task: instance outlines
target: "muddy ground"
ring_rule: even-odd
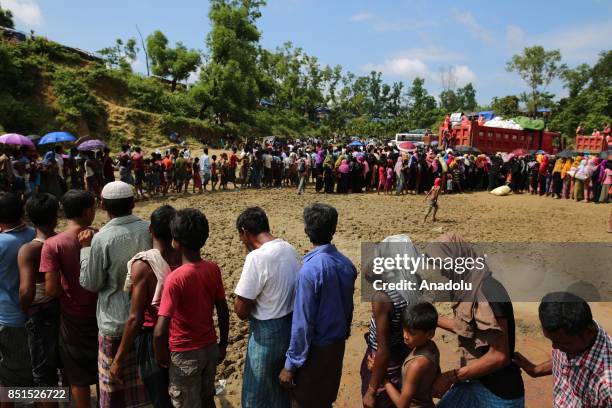
[[[612,206],[578,203],[570,201],[524,195],[497,197],[484,192],[440,197],[439,222],[423,224],[421,220],[425,206],[423,196],[406,196],[400,197],[371,194],[351,195],[328,195],[316,194],[310,185],[305,195],[298,196],[294,189],[229,191],[152,199],[138,204],[136,214],[146,219],[156,207],[166,202],[178,208],[193,207],[202,210],[209,220],[211,231],[209,240],[203,250],[204,256],[218,263],[223,273],[224,282],[231,308],[233,301],[233,292],[242,268],[245,252],[234,227],[236,218],[243,209],[249,206],[261,206],[268,214],[273,234],[290,242],[302,255],[311,247],[304,232],[301,216],[304,207],[315,202],[324,202],[336,207],[339,213],[339,223],[333,243],[360,268],[360,242],[379,241],[391,234],[406,233],[415,241],[426,242],[447,231],[459,231],[466,239],[476,242],[612,242],[612,234],[607,234],[606,225]],[[364,351],[363,333],[367,330],[370,313],[370,304],[361,301],[359,278],[355,301],[352,335],[348,342],[344,363],[344,373],[336,407],[360,407],[360,385],[359,368]],[[238,320],[232,311],[231,320],[230,345],[227,358],[218,369],[218,379],[227,379],[227,386],[217,401],[224,407],[239,407],[242,371],[249,325]],[[517,350],[535,361],[544,360],[550,353],[550,344],[541,334],[537,317],[537,303],[516,303],[514,307],[517,321]],[[551,406],[552,382],[550,378],[532,379],[525,375],[527,407]],[[441,351],[443,370],[457,367],[456,339],[438,330],[436,340]],[[608,331],[612,331],[612,303],[597,303],[592,305],[595,317]],[[95,222],[100,226],[107,218],[100,212]],[[448,312],[448,306],[439,309]]]

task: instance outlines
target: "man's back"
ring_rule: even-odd
[[[215,263],[204,260],[194,263],[188,263],[178,268],[167,277],[165,284],[159,311],[159,316],[171,317],[169,346],[171,351],[177,352],[193,350],[205,347],[216,342],[216,334],[213,319],[213,314],[215,302],[225,298],[225,294],[219,268]]]
[[[315,301],[318,307],[315,315],[313,344],[323,346],[338,340],[346,339],[349,334],[353,311],[353,296],[355,281],[357,274],[356,270],[351,261],[337,250],[333,244],[318,246],[304,257],[304,265],[299,273],[298,282],[308,285],[312,285]]]
[[[25,318],[20,308],[19,297],[19,272],[17,264],[17,255],[20,247],[34,238],[36,234],[34,229],[29,227],[25,227],[18,230],[0,233],[0,325],[16,327],[23,326]]]
[[[115,337],[121,337],[126,319],[127,320],[129,308],[129,297],[123,290],[127,269],[127,262],[137,253],[151,248],[151,238],[148,230],[149,224],[134,215],[129,215],[122,217],[114,218],[101,228],[99,233],[94,236],[91,247],[83,249],[81,255],[81,269],[80,283],[86,289],[98,292],[97,315],[100,332],[106,336]]]
[[[281,239],[275,239],[265,243],[259,248],[249,253],[246,258],[244,267],[239,281],[234,292],[239,296],[256,301],[252,314],[253,317],[260,320],[278,319],[292,312],[293,308],[295,281],[301,265],[298,254],[290,244]]]

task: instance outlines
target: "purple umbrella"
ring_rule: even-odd
[[[0,143],[5,144],[17,145],[26,146],[33,148],[35,148],[35,146],[31,140],[24,136],[19,134],[14,133],[4,134],[4,135],[0,136]]]
[[[77,148],[80,151],[87,151],[102,150],[107,147],[106,146],[103,142],[97,139],[92,139],[94,140],[88,140],[79,145]]]

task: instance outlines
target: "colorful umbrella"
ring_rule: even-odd
[[[41,145],[47,144],[64,142],[68,142],[76,140],[76,137],[68,132],[51,132],[42,137],[38,144]]]
[[[26,137],[22,135],[14,133],[11,133],[0,136],[0,143],[5,144],[15,145],[26,146],[33,148],[35,147],[34,143]]]
[[[96,139],[90,140],[83,142],[76,148],[80,151],[87,151],[102,150],[107,147],[106,146],[102,141]]]
[[[405,152],[413,151],[417,147],[411,142],[401,142],[403,143],[399,143],[398,146],[397,146],[400,151]]]
[[[521,156],[525,156],[528,154],[528,150],[523,148],[517,148],[512,152],[515,156],[519,157]]]

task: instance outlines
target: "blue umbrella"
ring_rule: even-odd
[[[361,142],[357,140],[352,142],[349,145],[349,146],[354,147],[359,146],[363,146],[363,142],[362,144]]]
[[[51,132],[42,137],[38,143],[40,145],[55,143],[64,142],[68,142],[76,140],[76,137],[68,132]]]

